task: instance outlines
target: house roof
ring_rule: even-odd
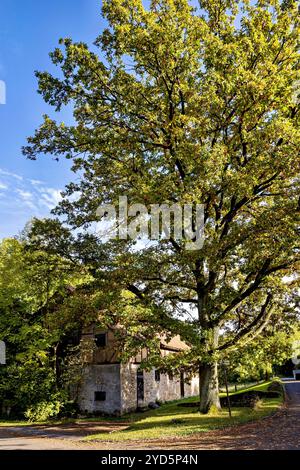
[[[161,339],[161,344],[160,342],[161,349],[164,349],[172,351],[182,351],[190,349],[188,345],[184,342],[181,339],[179,335],[176,335],[168,341],[164,338]]]

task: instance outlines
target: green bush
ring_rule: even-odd
[[[279,380],[281,379],[273,379],[273,380],[269,386],[268,387],[268,391],[273,392],[278,392],[280,394],[284,393],[283,392],[283,386],[281,381]]]
[[[66,401],[65,404],[64,402],[60,411],[59,417],[66,418],[76,418],[79,414],[80,412],[79,407],[77,403],[73,401]]]
[[[27,409],[25,413],[25,417],[31,422],[43,422],[52,419],[57,418],[63,406],[63,402],[59,400],[55,400],[51,402],[42,401],[38,403]]]

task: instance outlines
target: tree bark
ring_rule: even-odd
[[[212,406],[213,406],[220,410],[221,408],[219,397],[218,371],[218,366],[215,361],[214,363],[201,365],[199,369],[200,379],[200,413],[207,414]]]
[[[270,374],[267,370],[265,373],[265,381],[269,381],[270,379]]]
[[[205,343],[203,344],[205,351],[213,351],[218,347],[219,337],[219,325],[211,326],[210,309],[208,308],[209,298],[207,287],[205,288],[203,283],[204,275],[204,265],[199,262],[196,265],[195,272],[197,284],[198,304],[198,318],[200,327],[205,333]],[[221,409],[219,397],[218,370],[218,366],[216,362],[205,362],[199,364],[199,396],[200,402],[199,411],[204,414],[208,413],[212,406]],[[215,277],[213,273],[210,273],[209,280],[212,288],[214,283]]]

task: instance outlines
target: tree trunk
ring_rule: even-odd
[[[196,272],[198,276],[197,281],[198,305],[198,315],[199,325],[202,331],[205,332],[205,341],[201,334],[201,346],[207,351],[214,351],[218,346],[220,325],[212,326],[209,312],[208,303],[209,298],[208,293],[203,286],[204,266],[199,267],[199,264],[196,268]],[[212,406],[221,409],[219,397],[218,370],[218,365],[215,361],[210,363],[206,362],[200,363],[199,368],[199,383],[200,387],[199,394],[200,402],[199,411],[204,414],[208,413]]]
[[[265,373],[265,381],[269,381],[270,379],[270,374],[267,370]]]
[[[58,343],[53,347],[54,355],[53,362],[53,366],[55,377],[56,388],[58,389],[59,387],[59,368],[58,353],[59,343]]]
[[[209,412],[210,408],[213,406],[219,410],[221,409],[219,397],[218,372],[218,367],[216,362],[209,364],[204,364],[199,368],[200,384],[200,412],[205,414]]]

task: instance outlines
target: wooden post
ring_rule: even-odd
[[[224,368],[225,382],[227,398],[228,408],[229,415],[230,419],[232,417],[230,401],[228,386],[227,373],[227,369],[225,365],[223,366]]]

